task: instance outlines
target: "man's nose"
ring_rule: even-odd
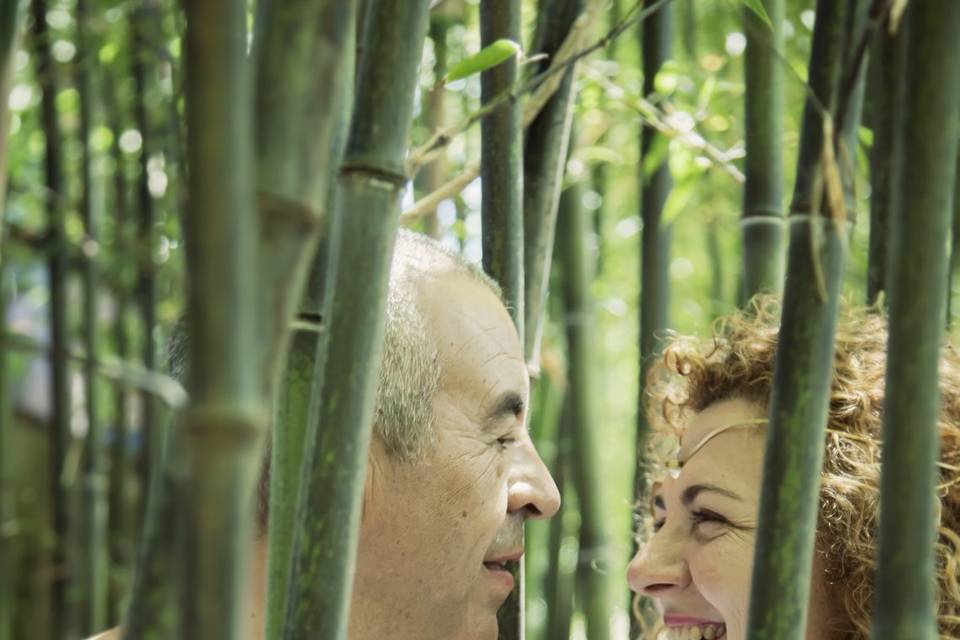
[[[656,533],[645,545],[640,548],[628,566],[627,578],[631,589],[636,592],[649,597],[660,597],[672,591],[686,587],[691,582],[688,566],[682,555],[682,543],[668,536],[662,531]]]
[[[523,513],[527,518],[544,519],[554,516],[559,509],[561,500],[558,488],[544,463],[535,449],[532,443],[528,441],[525,446],[529,451],[519,463],[509,487],[508,506],[508,513]]]

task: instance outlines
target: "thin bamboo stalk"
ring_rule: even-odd
[[[960,105],[960,79],[941,72],[960,63],[960,4],[947,0],[932,0],[908,6],[904,24],[907,73],[903,77],[905,100],[899,126],[904,128],[903,151],[909,162],[902,163],[899,178],[903,195],[892,221],[890,275],[890,329],[884,411],[877,588],[872,637],[881,640],[906,637],[931,640],[940,637],[936,614],[935,572],[936,506],[939,396],[937,383],[948,265],[945,238],[949,232],[957,152]]]
[[[144,367],[150,370],[157,370],[157,349],[154,332],[157,323],[156,308],[157,301],[154,264],[152,259],[153,233],[156,217],[154,202],[149,189],[149,155],[152,149],[153,141],[147,107],[148,72],[147,57],[151,51],[146,34],[151,28],[157,8],[153,0],[149,0],[134,9],[131,19],[131,47],[132,73],[135,87],[134,110],[136,126],[141,136],[141,147],[139,157],[139,175],[136,187],[136,197],[138,213],[137,252],[141,259],[136,286],[136,298],[142,326],[142,342],[140,346]],[[141,437],[142,445],[140,466],[142,486],[146,486],[153,475],[152,467],[159,463],[158,444],[162,436],[157,432],[158,406],[155,398],[149,394],[141,395],[143,406],[143,415],[141,421]]]
[[[663,208],[673,184],[665,146],[661,162],[650,170],[642,169],[639,176],[640,190],[640,208],[643,225],[641,236],[641,290],[639,304],[640,325],[639,330],[639,389],[637,421],[637,465],[634,476],[635,499],[639,500],[646,493],[643,454],[650,428],[643,410],[645,399],[643,392],[649,367],[659,350],[658,337],[669,324],[669,269],[672,226],[662,220]],[[644,77],[642,90],[645,99],[654,101],[656,75],[671,55],[672,41],[673,7],[669,4],[661,7],[646,20],[639,31],[641,46]],[[642,127],[640,141],[640,157],[646,159],[655,153],[658,146],[667,144],[666,138],[653,127],[646,124]],[[639,633],[638,620],[631,616],[631,637]]]
[[[431,11],[429,37],[433,44],[434,60],[433,75],[436,80],[443,78],[447,70],[447,36],[450,26],[454,24],[453,17],[441,9]],[[424,110],[424,126],[432,132],[444,128],[447,89],[441,82],[436,82],[426,95]],[[427,164],[417,176],[415,183],[418,193],[432,193],[442,185],[449,169],[442,153],[435,161]],[[437,208],[435,207],[424,215],[424,232],[431,237],[439,239],[441,231]]]
[[[357,2],[332,1],[305,3],[273,1],[260,4],[256,53],[259,67],[258,146],[261,215],[268,234],[264,239],[265,259],[278,267],[262,286],[265,295],[272,296],[277,313],[268,321],[272,344],[268,350],[268,371],[282,363],[292,302],[300,302],[298,321],[306,327],[294,331],[281,383],[276,390],[275,416],[271,439],[268,576],[265,639],[281,638],[290,580],[304,447],[308,425],[315,421],[327,349],[335,251],[340,218],[335,206],[335,171],[340,162],[350,110],[353,85]],[[291,69],[289,75],[275,73],[278,68]],[[313,80],[319,76],[329,79],[320,85]],[[310,282],[299,298],[304,278]],[[314,133],[309,137],[301,136],[304,129]]]
[[[253,204],[252,75],[247,55],[246,6],[225,0],[185,2],[187,24],[185,41],[189,182],[188,210],[184,222],[191,287],[187,303],[190,404],[179,425],[189,470],[190,491],[183,491],[184,537],[183,625],[180,636],[186,638],[247,638],[245,609],[247,566],[252,521],[250,511],[261,442],[267,421],[258,368],[261,340],[257,323],[257,288],[252,286],[258,273],[257,220]]]
[[[86,531],[84,561],[85,599],[86,603],[85,632],[91,634],[107,626],[109,555],[107,544],[108,504],[108,487],[104,437],[96,390],[98,345],[97,332],[97,264],[93,256],[88,256],[83,265],[82,277],[83,289],[83,340],[88,357],[84,368],[85,400],[88,429],[85,451],[84,488]],[[87,0],[77,0],[75,7],[76,25],[76,61],[75,75],[79,98],[79,132],[81,144],[81,192],[80,211],[87,242],[96,244],[98,238],[96,214],[94,210],[93,193],[92,156],[89,138],[92,118],[91,49],[89,45],[89,17],[87,11]]]
[[[745,92],[745,138],[746,142],[744,206],[741,222],[743,249],[742,298],[745,302],[758,292],[778,292],[782,289],[784,229],[783,198],[784,194],[783,139],[784,100],[783,79],[783,66],[778,56],[783,46],[782,26],[785,13],[784,0],[764,0],[763,4],[771,24],[764,23],[751,8],[743,7],[743,18],[747,44],[744,58]]]
[[[524,332],[523,151],[522,109],[518,102],[507,102],[481,122],[482,231],[484,270],[500,284],[506,305],[516,326],[522,344]],[[521,4],[511,0],[482,0],[480,10],[481,46],[487,46],[500,39],[521,40]],[[482,100],[487,101],[512,87],[517,79],[517,61],[514,57],[481,74]]]
[[[946,301],[945,325],[948,333],[953,329],[954,301],[954,287],[960,274],[960,157],[955,170],[950,252]]]
[[[578,182],[569,187],[562,195],[558,223],[558,239],[563,257],[563,285],[569,363],[571,423],[575,453],[570,459],[581,514],[580,553],[585,599],[583,603],[588,638],[598,640],[610,638],[611,601],[607,592],[606,568],[608,561],[607,534],[605,530],[600,477],[595,471],[602,466],[597,445],[597,431],[593,372],[595,368],[590,355],[593,348],[591,284],[593,259],[587,244],[590,231],[589,219],[582,206],[583,182]]]
[[[317,420],[308,425],[293,561],[284,628],[285,638],[315,637],[344,638],[347,628],[352,577],[355,565],[360,503],[373,417],[377,373],[381,353],[387,281],[400,208],[400,199],[406,180],[404,164],[422,46],[428,26],[429,0],[381,0],[367,22],[353,117],[338,182],[338,208],[343,214],[339,257],[333,292],[329,348],[323,374],[324,385]],[[357,288],[355,277],[362,264],[365,285]]]
[[[529,126],[525,145],[523,170],[524,252],[524,355],[529,365],[536,369],[539,365],[539,349],[544,319],[544,306],[552,257],[557,213],[570,136],[572,117],[572,91],[575,67],[569,67],[563,73],[559,86]],[[556,0],[542,5],[532,55],[544,53],[551,57],[557,53],[584,7],[584,0]]]
[[[570,636],[570,627],[573,615],[573,605],[576,576],[576,572],[567,570],[564,565],[562,551],[564,540],[570,537],[571,515],[578,514],[578,503],[576,493],[567,477],[572,456],[572,421],[570,400],[568,395],[564,402],[558,426],[556,462],[552,467],[553,476],[563,499],[564,509],[551,519],[548,544],[550,561],[545,579],[544,590],[548,605],[545,640],[567,640]]]
[[[832,158],[833,138],[828,124],[838,91],[843,50],[846,4],[818,0],[810,64],[810,95],[804,109],[796,182],[790,213],[790,236],[782,318],[772,390],[751,593],[748,632],[749,640],[768,638],[801,640],[805,633],[825,431],[833,364],[834,332],[843,264],[846,229],[843,214],[843,197],[835,165],[822,160]]]
[[[854,0],[846,13],[845,46],[841,86],[844,91],[849,90],[849,94],[841,94],[838,99],[847,101],[837,105],[837,118],[838,132],[837,157],[844,189],[845,204],[849,220],[854,224],[857,219],[857,200],[856,179],[858,160],[859,134],[862,118],[866,86],[866,70],[869,64],[864,60],[857,60],[858,49],[866,30],[869,0]]]
[[[523,137],[522,110],[519,102],[508,102],[489,114],[481,123],[482,242],[483,269],[502,287],[504,301],[514,323],[522,345],[524,332]],[[512,0],[482,0],[480,8],[481,45],[485,47],[500,39],[521,42],[521,4]],[[525,563],[521,561],[515,571],[516,587],[498,611],[499,637],[504,640],[522,639],[525,635],[524,611]],[[481,100],[487,102],[516,83],[518,75],[518,60],[514,57],[481,74]]]
[[[13,53],[16,49],[19,31],[19,0],[0,0],[0,329],[0,333],[6,333],[6,314],[8,301],[5,254],[6,232],[5,218],[6,200],[6,174],[8,135],[8,98],[12,75]],[[6,489],[8,479],[4,459],[6,433],[11,424],[11,408],[9,388],[7,350],[6,338],[0,334],[0,575],[12,575],[10,544],[4,538],[5,524],[11,516],[8,493]],[[0,640],[13,640],[14,593],[12,580],[1,580],[0,585]]]
[[[870,204],[870,231],[868,257],[866,302],[870,305],[876,304],[882,292],[886,291],[890,212],[898,209],[900,194],[900,182],[894,178],[899,175],[903,132],[899,128],[899,114],[902,102],[902,86],[900,82],[905,49],[902,38],[891,35],[884,21],[875,37],[870,63],[873,142],[870,157],[871,189]]]
[[[66,288],[69,267],[64,223],[63,198],[65,184],[55,97],[57,92],[54,69],[50,49],[51,44],[46,22],[46,0],[36,0],[32,5],[36,66],[36,71],[42,93],[41,104],[41,122],[45,137],[45,150],[44,154],[46,182],[45,206],[48,218],[49,249],[48,264],[50,299],[49,315],[51,343],[50,367],[51,405],[50,475],[52,492],[52,523],[55,540],[52,556],[53,564],[59,569],[51,581],[51,631],[57,638],[68,632],[70,625],[66,587],[69,571],[67,548],[70,525],[68,511],[68,494],[61,480],[64,461],[70,441],[70,402],[69,371],[66,356],[68,338]]]

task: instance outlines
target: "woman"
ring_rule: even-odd
[[[653,601],[662,618],[661,630],[650,637],[670,639],[745,639],[767,413],[774,368],[779,312],[763,299],[746,312],[721,320],[709,345],[677,336],[669,342],[661,365],[651,373],[649,414],[656,431],[650,442],[654,476],[650,478],[651,514],[639,551],[627,571],[632,590]],[[845,312],[838,322],[834,379],[832,387],[806,638],[812,640],[869,639],[879,502],[881,413],[885,372],[886,324],[880,317],[862,310]],[[960,638],[960,585],[956,574],[960,559],[960,386],[960,358],[953,349],[945,349],[941,364],[940,469],[940,532],[937,546],[940,636]]]

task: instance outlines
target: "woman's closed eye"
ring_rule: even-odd
[[[695,509],[690,512],[690,519],[696,533],[709,536],[715,535],[720,533],[727,527],[731,525],[730,521],[722,515],[707,509]]]

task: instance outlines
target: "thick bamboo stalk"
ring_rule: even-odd
[[[338,159],[342,138],[335,135],[342,124],[339,105],[352,80],[351,57],[344,52],[353,45],[357,0],[297,2],[290,0],[270,0],[260,4],[254,53],[257,66],[256,114],[258,203],[261,220],[261,248],[264,272],[260,274],[260,289],[263,299],[263,332],[265,336],[263,362],[265,392],[270,395],[282,370],[290,333],[289,324],[297,309],[316,250],[328,203],[329,183]]]
[[[523,160],[522,108],[518,101],[504,103],[481,122],[482,231],[484,270],[500,284],[506,305],[516,326],[522,344],[524,331]],[[481,46],[487,46],[500,39],[521,40],[521,17],[520,4],[512,0],[483,0],[480,9]],[[481,74],[482,100],[486,102],[514,85],[517,79],[517,59],[514,57]]]
[[[585,571],[583,589],[585,596],[583,606],[589,639],[603,640],[610,637],[611,600],[608,596],[606,570],[608,559],[607,536],[601,502],[602,498],[601,478],[596,472],[602,465],[598,451],[595,397],[594,364],[590,355],[593,348],[591,284],[593,260],[587,242],[590,232],[589,219],[582,206],[583,182],[577,182],[562,194],[558,224],[558,240],[563,258],[563,284],[570,381],[569,391],[574,451],[571,460],[581,517],[580,540],[581,567]]]
[[[833,139],[825,123],[835,103],[840,78],[846,5],[828,0],[818,0],[810,64],[810,90],[803,116],[796,183],[790,213],[790,236],[782,318],[770,404],[757,539],[755,551],[747,637],[751,640],[769,639],[798,640],[804,639],[819,496],[819,481],[833,364],[834,332],[843,264],[846,227],[843,217],[843,197],[838,175],[828,173],[837,166],[821,160],[831,157]]]
[[[246,578],[252,520],[250,507],[259,459],[259,447],[266,424],[258,366],[259,346],[256,277],[258,273],[257,222],[253,204],[252,76],[247,54],[246,6],[226,0],[201,0],[184,3],[187,22],[185,43],[189,181],[188,211],[184,221],[191,286],[188,293],[189,406],[179,426],[189,471],[189,491],[182,492],[184,521],[183,639],[246,638]]]
[[[354,70],[356,2],[328,1],[301,4],[275,0],[260,5],[257,52],[259,65],[258,144],[260,199],[264,228],[270,230],[264,258],[286,269],[286,280],[279,269],[263,284],[264,295],[273,296],[279,312],[269,320],[272,345],[267,355],[269,368],[284,363],[285,335],[293,309],[284,309],[292,302],[301,302],[298,317],[301,328],[294,330],[282,380],[276,391],[274,422],[272,429],[267,602],[264,637],[270,640],[281,638],[290,578],[304,447],[308,425],[315,422],[328,340],[335,250],[339,237],[339,214],[335,210],[335,172],[340,162],[350,112]],[[299,283],[307,276],[308,284],[301,297]],[[276,68],[290,68],[289,76],[275,73]],[[302,136],[303,129],[313,131],[311,138]],[[318,74],[329,81],[316,84]]]
[[[429,0],[381,0],[367,22],[353,117],[338,182],[338,211],[344,211],[330,325],[330,342],[323,374],[324,385],[317,420],[308,426],[301,494],[284,632],[286,638],[316,637],[342,639],[346,632],[360,512],[360,499],[365,473],[380,356],[389,265],[398,222],[401,196],[406,180],[404,163],[422,45],[428,26]],[[363,287],[356,287],[356,273],[360,270],[365,274]]]
[[[572,90],[575,67],[569,67],[563,73],[559,87],[529,126],[525,143],[523,173],[524,249],[524,354],[527,361],[534,368],[538,368],[540,343],[544,318],[544,308],[553,250],[557,211],[569,143],[573,101]],[[584,0],[557,0],[541,4],[536,37],[531,55],[542,53],[552,56],[558,51],[584,7]],[[540,70],[545,70],[550,64],[544,63]]]
[[[51,560],[58,569],[51,581],[51,630],[57,638],[67,633],[70,625],[66,587],[67,578],[70,574],[66,549],[69,535],[68,495],[61,481],[63,466],[70,440],[70,403],[69,370],[66,357],[68,336],[66,289],[68,273],[67,244],[64,225],[64,177],[55,97],[57,90],[50,48],[51,43],[46,21],[46,1],[36,0],[32,5],[36,63],[36,71],[42,93],[41,104],[41,123],[45,136],[44,158],[46,183],[45,206],[48,218],[49,249],[48,264],[50,295],[49,315],[51,343],[50,368],[51,402],[50,477],[53,532],[55,539]]]
[[[84,368],[84,395],[88,428],[86,437],[84,478],[85,532],[84,574],[86,614],[85,619],[85,633],[90,634],[105,628],[108,622],[107,609],[108,603],[109,553],[107,544],[108,506],[108,493],[105,442],[96,389],[98,348],[97,329],[97,263],[93,256],[87,256],[82,269],[83,299],[83,337],[87,358]],[[98,236],[93,197],[92,153],[89,137],[92,118],[91,48],[89,44],[89,19],[86,0],[77,0],[75,10],[77,24],[75,77],[79,96],[79,130],[81,145],[81,190],[80,211],[87,242],[96,244]]]
[[[0,0],[0,229],[2,229],[5,218],[5,201],[7,174],[6,169],[7,160],[8,128],[8,97],[12,81],[13,65],[13,55],[18,42],[19,10],[19,0]]]
[[[900,82],[905,49],[902,37],[891,35],[885,22],[876,34],[870,61],[873,141],[870,157],[871,189],[870,204],[870,230],[868,258],[866,302],[871,305],[876,304],[882,291],[886,291],[890,213],[899,207],[900,182],[894,178],[899,174],[903,133],[899,127],[902,98],[902,86]]]
[[[744,58],[745,92],[745,135],[746,147],[743,215],[741,221],[743,251],[742,298],[745,302],[758,292],[778,292],[782,289],[784,229],[783,198],[784,194],[783,139],[784,100],[783,93],[783,65],[779,57],[783,43],[782,25],[785,11],[784,0],[764,0],[763,5],[770,20],[769,25],[760,19],[752,9],[743,7],[743,18],[747,44]]]
[[[948,263],[945,238],[949,232],[957,153],[960,78],[942,71],[960,65],[960,5],[950,0],[931,0],[910,5],[904,18],[907,74],[903,77],[905,101],[898,125],[904,129],[904,161],[899,178],[903,195],[892,221],[890,274],[890,329],[884,410],[877,590],[872,638],[883,640],[906,637],[931,640],[940,637],[936,615],[935,571],[936,512],[939,396],[937,383]]]

